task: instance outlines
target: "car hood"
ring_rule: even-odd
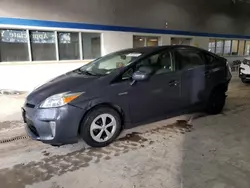
[[[52,80],[44,84],[33,91],[27,96],[26,101],[27,102],[35,105],[40,103],[50,96],[61,93],[70,91],[73,92],[78,92],[85,91],[85,90],[90,84],[92,85],[94,80],[95,81],[100,77],[86,75],[73,72],[70,72],[63,75],[59,76]]]

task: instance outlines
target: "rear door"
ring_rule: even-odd
[[[177,64],[177,68],[179,71],[181,75],[181,96],[182,104],[184,108],[187,108],[200,103],[204,100],[204,93],[206,92],[207,82],[205,75],[206,73],[206,66],[202,51],[194,49],[190,49],[188,48],[186,49],[177,49],[175,52],[175,59]]]

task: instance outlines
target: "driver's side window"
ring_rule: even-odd
[[[140,70],[141,67],[148,67],[152,69],[154,75],[155,74],[163,74],[165,73],[172,72],[174,69],[172,58],[172,55],[169,51],[165,52],[158,53],[144,59],[139,62],[134,66],[136,67],[131,68],[124,73],[122,77],[122,80],[127,80],[132,78],[133,73],[139,70]]]
[[[129,68],[122,76],[122,80],[128,80],[132,79],[132,76],[134,72],[134,68]]]

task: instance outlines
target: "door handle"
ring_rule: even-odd
[[[169,86],[176,86],[180,83],[178,81],[174,80],[173,80],[169,82]]]

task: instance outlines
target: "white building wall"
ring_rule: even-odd
[[[171,43],[171,36],[167,35],[163,35],[161,38],[161,44],[164,45],[170,45]]]
[[[71,62],[67,63],[63,62],[54,62],[46,63],[42,62],[22,63],[17,62],[17,63],[8,64],[0,65],[0,89],[8,89],[22,91],[30,91],[36,87],[53,78],[69,71],[77,68],[81,66],[86,63],[88,62],[86,61],[74,61],[76,62]]]
[[[102,48],[102,55],[105,55],[114,52],[118,50],[120,50],[128,48],[132,48],[133,46],[133,34],[128,32],[104,32],[103,31],[101,44]]]

